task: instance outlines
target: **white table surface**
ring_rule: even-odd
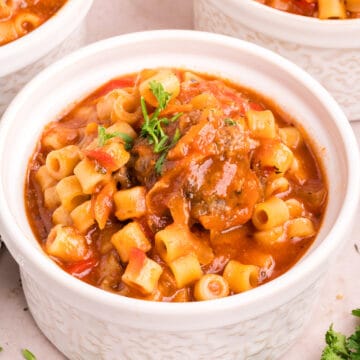
[[[353,331],[356,321],[350,314],[351,309],[360,308],[360,253],[356,252],[354,244],[358,244],[360,249],[360,213],[358,209],[356,222],[348,239],[347,243],[330,272],[320,299],[315,305],[311,321],[304,330],[302,335],[282,360],[318,360],[324,345],[324,335],[330,323],[334,322],[336,330],[343,331],[348,334]],[[88,28],[88,43],[107,37],[128,32],[155,29],[178,28],[189,29],[193,28],[192,9],[192,0],[96,0],[87,20]],[[13,360],[22,359],[21,349],[27,348],[35,354],[38,360],[61,360],[65,359],[38,329],[27,308],[20,283],[18,268],[15,262],[7,251],[1,250],[0,255],[0,346],[4,348],[0,355],[0,360]],[[360,144],[360,121],[351,123]]]

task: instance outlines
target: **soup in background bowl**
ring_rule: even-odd
[[[345,113],[350,120],[360,119],[360,70],[357,61],[360,45],[360,22],[359,18],[339,19],[330,19],[326,20],[307,16],[300,16],[290,12],[282,11],[262,4],[254,0],[241,1],[237,0],[194,0],[194,23],[197,30],[209,31],[237,37],[265,47],[289,59],[304,69],[316,78],[335,98],[342,107]],[[293,1],[279,1],[272,4],[284,3],[286,7]],[[295,2],[303,4],[305,0]]]
[[[0,102],[0,116],[17,92],[35,75],[41,70],[56,60],[83,45],[85,41],[86,30],[83,21],[91,6],[93,1],[69,0],[34,1],[30,0],[23,1],[13,0],[0,0],[0,87],[1,91]]]
[[[49,1],[43,0],[38,1],[30,0],[21,1],[17,0],[0,0],[0,46],[17,39],[25,35],[34,30],[58,11],[64,4],[67,0],[53,0]]]
[[[20,266],[24,292],[35,321],[47,337],[69,358],[161,358],[169,356],[192,359],[210,358],[276,358],[284,353],[301,332],[310,315],[325,274],[345,240],[346,231],[350,228],[359,196],[359,169],[352,164],[360,162],[356,141],[344,114],[325,90],[306,73],[277,55],[252,44],[218,35],[188,31],[157,31],[127,35],[106,40],[80,50],[43,71],[20,92],[3,117],[0,134],[0,150],[2,157],[0,172],[0,189],[1,233],[10,251]],[[68,274],[46,254],[34,235],[28,219],[24,201],[25,179],[29,160],[46,124],[72,113],[71,109],[81,109],[82,103],[73,104],[86,98],[102,85],[117,77],[140,72],[143,68],[154,69],[191,69],[196,75],[209,74],[214,78],[229,79],[231,83],[270,99],[276,118],[280,114],[289,114],[311,140],[311,147],[321,160],[327,184],[327,206],[316,239],[300,260],[282,275],[251,290],[214,300],[177,303],[146,301],[116,294],[90,285]],[[95,122],[87,131],[93,131],[95,151],[99,144],[99,134],[112,138],[118,138],[105,122],[100,126]],[[149,99],[145,106],[150,116],[156,111],[157,103]],[[236,126],[220,117],[222,128]],[[170,166],[170,158],[165,158],[163,171]],[[144,137],[145,146],[153,146],[148,138]],[[85,116],[82,109],[77,119]],[[126,111],[135,113],[131,105]],[[24,115],[29,120],[23,123]]]
[[[335,19],[360,18],[360,0],[346,0],[348,1],[338,0],[331,1],[323,0],[292,0],[288,1],[280,0],[253,0],[262,4],[273,7],[275,9],[299,15],[312,17],[316,17],[320,19]]]

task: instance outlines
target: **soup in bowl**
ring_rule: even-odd
[[[190,358],[275,358],[283,354],[299,334],[307,320],[326,271],[344,240],[356,208],[359,191],[359,170],[351,165],[359,161],[356,142],[343,113],[326,91],[307,74],[281,57],[249,43],[217,35],[187,31],[158,31],[116,37],[84,48],[48,68],[24,88],[7,110],[1,124],[0,147],[5,161],[1,161],[1,232],[10,251],[20,265],[25,294],[32,314],[45,335],[69,358],[160,358],[167,356]],[[19,126],[25,113],[29,121]]]
[[[265,47],[289,59],[304,69],[316,78],[335,98],[341,106],[350,120],[356,120],[360,118],[360,77],[358,63],[353,60],[357,58],[360,46],[360,37],[356,36],[360,31],[360,20],[356,18],[340,18],[329,4],[340,4],[344,6],[344,1],[326,2],[324,8],[325,15],[320,19],[316,16],[309,16],[299,15],[303,9],[314,9],[306,14],[311,15],[318,15],[318,9],[313,1],[302,0],[298,1],[265,1],[269,6],[254,0],[241,1],[237,0],[226,0],[222,1],[214,0],[194,0],[194,21],[196,29],[215,32],[240,38]],[[348,1],[347,4],[353,4],[355,9],[355,2]],[[342,11],[346,16],[343,6],[338,12]]]
[[[47,254],[69,273],[89,283],[117,294],[158,301],[184,301],[216,299],[249,290],[284,273],[308,250],[320,228],[327,201],[327,184],[322,172],[319,154],[310,146],[311,142],[291,120],[270,109],[267,100],[227,83],[223,79],[176,68],[145,69],[111,80],[90,95],[62,118],[46,126],[29,164],[25,190],[27,213],[35,235]]]
[[[64,4],[67,0],[58,0],[46,1],[42,0],[38,1],[27,0],[23,1],[15,0],[0,0],[0,46],[19,38],[34,30],[56,13]]]
[[[331,1],[323,0],[292,0],[288,1],[280,0],[254,0],[262,4],[267,5],[279,10],[303,16],[316,17],[322,19],[335,19],[358,18],[360,17],[360,0],[348,0],[344,2],[343,0],[335,0]]]

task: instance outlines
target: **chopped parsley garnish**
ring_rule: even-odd
[[[225,118],[224,120],[225,124],[231,126],[235,126],[236,124],[236,123],[233,119],[229,118]]]
[[[171,98],[171,94],[165,91],[163,85],[160,83],[156,81],[150,81],[149,86],[153,94],[157,100],[158,101],[158,105],[157,110],[159,110],[159,112],[163,111],[167,106]]]
[[[165,132],[162,126],[176,121],[183,113],[179,113],[170,118],[159,118],[159,113],[166,108],[171,98],[171,93],[166,92],[162,84],[153,80],[149,84],[150,89],[157,101],[158,105],[151,117],[148,113],[144,97],[141,97],[141,106],[144,122],[141,128],[141,136],[146,137],[151,145],[152,143],[154,153],[161,154],[156,162],[155,167],[157,174],[160,174],[163,165],[168,152],[173,145],[178,141],[181,135],[179,129],[176,130],[172,140],[170,141],[169,137]]]
[[[180,139],[181,135],[181,134],[178,128],[177,128],[175,132],[174,136],[170,144],[165,147],[164,152],[163,152],[158,159],[155,164],[155,169],[157,174],[161,174],[162,168],[163,165],[166,157],[169,151],[177,142]]]
[[[333,325],[331,325],[325,336],[326,345],[327,344],[322,353],[321,360],[360,360],[360,325],[355,328],[355,332],[351,336],[347,337],[343,334],[333,330]],[[360,309],[356,309],[352,311],[352,315],[360,317]]]
[[[181,118],[179,117],[183,115],[183,113],[181,112],[175,115],[167,121],[171,122],[175,122],[178,118]]]
[[[157,160],[155,164],[155,169],[157,174],[161,174],[162,169],[165,159],[167,155],[167,152],[163,152]]]
[[[116,131],[112,133],[108,133],[106,132],[106,128],[102,126],[98,126],[98,138],[99,146],[102,147],[106,144],[107,141],[113,138],[117,137],[122,139],[125,143],[125,149],[127,150],[131,149],[133,139],[127,134]]]
[[[29,360],[36,360],[36,356],[31,352],[27,349],[23,349],[22,352],[22,356],[23,354],[24,359]]]
[[[3,347],[0,346],[0,352],[4,351],[3,350]]]

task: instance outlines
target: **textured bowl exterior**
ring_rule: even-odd
[[[0,87],[1,91],[0,102],[0,117],[8,105],[19,90],[38,73],[47,66],[59,59],[63,56],[81,47],[85,43],[86,37],[86,24],[83,23],[67,38],[58,46],[51,50],[48,54],[36,61],[17,71],[2,77],[0,77]]]
[[[220,325],[215,328],[192,331],[189,325],[189,331],[163,331],[144,330],[140,327],[135,327],[124,326],[120,321],[125,314],[117,313],[112,323],[104,320],[97,314],[90,314],[83,311],[75,304],[71,304],[64,299],[60,303],[57,295],[50,292],[41,283],[21,269],[21,276],[24,291],[29,308],[37,324],[44,334],[71,360],[133,360],[137,359],[148,360],[210,360],[214,359],[233,360],[243,359],[252,360],[278,359],[293,343],[301,333],[311,314],[313,305],[317,298],[323,282],[321,277],[314,281],[301,293],[273,311],[261,314],[253,318],[228,325]]]
[[[347,116],[351,120],[360,120],[360,84],[359,47],[349,48],[340,48],[340,42],[338,48],[332,47],[325,47],[311,46],[281,39],[269,35],[264,30],[247,26],[243,22],[243,16],[248,16],[239,11],[234,11],[233,16],[222,10],[221,1],[194,0],[194,18],[195,28],[199,30],[214,32],[237,37],[254,43],[267,48],[289,59],[307,71],[323,84],[326,89],[331,93],[342,107]],[[290,23],[288,32],[292,31]],[[358,36],[355,31],[353,36]]]

